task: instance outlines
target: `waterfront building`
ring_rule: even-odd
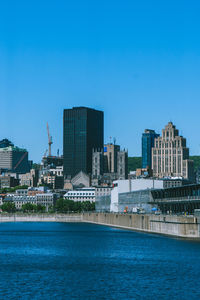
[[[22,196],[27,196],[28,194],[28,189],[18,189],[14,192],[16,193],[11,195]]]
[[[63,146],[64,168],[64,174],[65,178],[69,177],[73,177],[81,171],[85,172],[87,174],[92,174],[92,153],[93,149],[103,149],[104,129],[104,119],[103,112],[93,109],[85,107],[75,107],[71,109],[65,109],[63,117]]]
[[[86,201],[95,202],[97,198],[104,196],[109,196],[111,193],[112,188],[110,187],[105,187],[99,186],[97,187],[85,188],[81,188],[74,190],[69,190],[64,196],[65,199],[76,201]]]
[[[154,130],[149,129],[145,129],[145,131],[142,135],[142,169],[152,169],[152,148],[154,147],[154,143],[155,139],[159,137],[159,133],[158,135]]]
[[[25,191],[23,195],[21,194],[19,195],[18,193],[14,194],[11,194],[7,195],[3,201],[6,202],[10,201],[15,203],[15,205],[16,209],[20,210],[24,204],[29,203],[37,205],[41,205],[45,207],[46,211],[48,211],[51,206],[52,208],[55,204],[57,199],[57,194],[53,193],[51,193],[37,194],[33,196],[29,196],[28,193],[27,195],[28,191],[27,189],[27,193]]]
[[[30,167],[28,159],[28,154],[27,150],[16,147],[10,142],[6,140],[3,140],[0,149],[0,169],[7,171],[14,172],[20,174],[27,173],[30,169]],[[8,147],[2,147],[6,145],[8,145]]]
[[[155,139],[155,144],[152,150],[152,158],[153,176],[161,178],[166,177],[182,177],[192,182],[194,181],[193,161],[189,159],[189,150],[186,146],[186,139],[181,136],[179,136],[179,132],[173,124],[172,122],[169,122],[162,131],[162,136]]]
[[[150,212],[151,208],[148,204],[149,199],[150,195],[149,191],[155,189],[164,189],[164,180],[142,179],[130,179],[128,180],[118,180],[113,182],[113,187],[110,195],[101,196],[96,199],[95,208],[97,211],[118,212],[123,212],[125,208],[131,213],[133,208],[139,208],[144,209],[148,212]],[[135,196],[133,196],[133,193],[136,193]],[[148,197],[145,196],[148,195]]]
[[[132,213],[140,212],[147,213],[152,213],[152,208],[153,210],[157,209],[163,211],[165,208],[165,212],[170,210],[169,208],[171,203],[171,210],[180,210],[184,210],[184,204],[187,206],[189,211],[194,211],[195,208],[200,208],[200,185],[198,187],[195,185],[188,185],[187,181],[176,178],[170,179],[156,179],[158,180],[150,179],[144,179],[122,180],[114,181],[113,186],[109,194],[101,195],[96,196],[95,209],[98,212],[110,212],[123,213],[124,211]],[[176,206],[179,202],[181,205],[177,207]],[[194,203],[198,203],[195,207]],[[168,195],[170,199],[167,199]],[[195,202],[195,198],[198,201]],[[199,196],[199,199],[196,197]]]
[[[111,194],[112,187],[106,186],[99,186],[95,187],[95,194],[96,200],[98,197],[107,196]]]
[[[77,202],[78,201],[84,202],[85,201],[95,202],[95,188],[83,188],[81,189],[71,190],[67,192],[64,196],[64,199],[72,200]]]
[[[95,189],[95,210],[98,211],[110,212],[110,208],[111,196],[112,187],[97,186]]]
[[[110,211],[113,212],[119,212],[119,195],[123,194],[128,193],[128,194],[132,192],[139,191],[148,190],[157,188],[158,189],[163,189],[164,187],[164,182],[163,180],[145,179],[134,179],[132,180],[118,180],[113,182],[113,188],[111,192],[111,200]],[[125,202],[124,203],[123,209],[127,206]],[[139,199],[138,197],[138,201],[139,203]],[[121,199],[124,197],[120,198]]]
[[[178,186],[171,188],[167,188],[161,191],[162,190],[152,190],[151,194],[152,198],[151,202],[153,205],[158,207],[160,211],[164,214],[178,214],[182,213],[187,214],[194,214],[196,209],[199,213],[200,209],[200,184],[189,184],[191,185],[186,185]]]

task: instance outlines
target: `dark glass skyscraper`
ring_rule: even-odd
[[[144,133],[142,135],[142,168],[145,168],[150,167],[152,170],[152,149],[154,146],[154,140],[160,135],[156,133],[155,132],[154,130],[146,129]]]
[[[70,176],[72,177],[81,171],[82,171],[88,174],[92,172],[92,149],[102,149],[104,140],[104,119],[103,112],[85,107],[75,107],[71,109],[65,109],[63,117],[63,141],[64,175],[66,177]]]

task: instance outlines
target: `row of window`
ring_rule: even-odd
[[[183,145],[182,141],[178,140],[176,141],[166,142],[156,141],[155,146],[156,148],[160,147],[159,148],[163,147],[162,148],[166,147],[164,148],[179,147],[183,147],[186,145]]]
[[[76,197],[70,196],[72,197],[65,197],[69,200],[71,200],[78,199],[76,200],[89,199],[87,200],[95,199],[95,197]]]
[[[68,193],[67,196],[69,195],[70,196],[93,196],[96,194],[94,193]]]

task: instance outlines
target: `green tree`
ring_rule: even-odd
[[[55,206],[55,210],[58,212],[66,213],[69,212],[75,212],[90,211],[94,211],[95,209],[95,203],[91,203],[90,201],[82,201],[84,202],[78,201],[69,200],[61,198],[59,199],[58,199]]]
[[[56,211],[61,212],[70,212],[74,210],[74,201],[61,198],[57,200],[56,203],[55,207]]]
[[[31,203],[26,203],[22,205],[22,211],[25,212],[31,212],[36,211],[36,205],[35,205]]]
[[[10,213],[12,213],[16,211],[16,208],[14,202],[9,201],[4,203],[3,204],[1,207],[2,211]]]
[[[46,209],[45,206],[44,206],[40,204],[39,203],[36,207],[36,211],[39,212],[43,213],[43,211],[44,213]]]
[[[0,193],[14,193],[16,190],[21,189],[26,189],[29,187],[25,185],[23,186],[19,186],[8,188],[4,188],[0,189]]]

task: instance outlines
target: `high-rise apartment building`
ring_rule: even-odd
[[[160,136],[154,130],[146,129],[145,128],[145,132],[142,135],[142,168],[144,169],[148,168],[152,169],[152,149],[154,146],[154,142],[156,137],[157,138]]]
[[[65,109],[63,117],[63,160],[64,174],[65,178],[68,177],[73,177],[81,171],[82,171],[88,174],[92,173],[92,153],[93,149],[103,149],[104,129],[104,119],[103,112],[85,107],[75,107],[71,109]]]
[[[171,176],[176,177],[182,177],[188,180],[193,181],[194,177],[193,166],[193,161],[189,159],[189,150],[186,146],[186,139],[181,136],[179,136],[179,132],[173,124],[172,122],[169,122],[162,131],[162,136],[155,139],[155,144],[153,149],[152,147],[152,159],[153,175],[160,178],[165,177]]]

